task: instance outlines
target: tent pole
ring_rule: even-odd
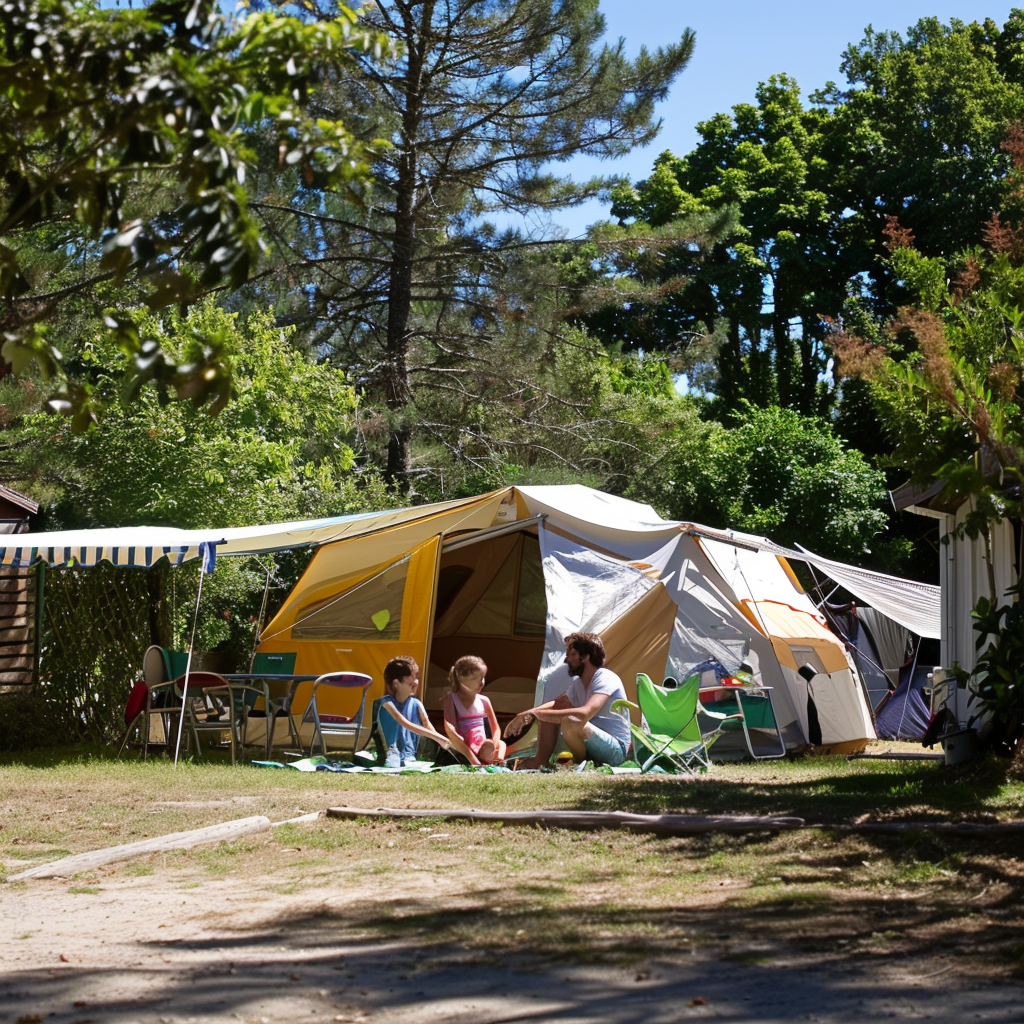
[[[272,572],[272,568],[266,567],[266,579],[264,593],[259,614],[254,632],[253,643],[250,660],[250,665],[254,658],[259,644],[264,623],[265,613],[268,601],[269,588]],[[257,565],[261,565],[257,559],[254,559]]]
[[[918,637],[913,656],[910,673],[908,679],[908,690],[913,689],[913,680],[916,670],[921,642],[921,638]],[[904,700],[903,709],[901,713],[897,738],[902,734],[902,729],[908,702]]]
[[[175,769],[178,763],[183,724],[186,713],[188,683],[193,653],[194,641],[198,619],[199,605],[201,598],[203,580],[204,574],[201,570],[193,625],[189,645],[182,689],[182,709],[179,718],[179,725],[175,749],[174,764]]]

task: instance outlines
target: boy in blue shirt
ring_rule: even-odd
[[[422,703],[415,695],[419,686],[419,667],[412,657],[395,657],[384,668],[384,681],[386,693],[379,708],[379,723],[387,748],[385,763],[386,767],[400,767],[416,759],[418,735],[434,740],[445,750],[451,749],[450,741],[434,729]]]

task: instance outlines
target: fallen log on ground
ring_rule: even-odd
[[[1024,833],[1024,820],[987,823],[965,822],[907,822],[897,821],[836,824],[824,824],[812,826],[826,830],[867,833],[894,834],[923,831],[945,835],[980,836],[1018,835]]]
[[[672,836],[696,835],[711,832],[746,832],[802,828],[805,824],[804,819],[795,817],[719,816],[675,814],[637,814],[622,812],[602,812],[559,810],[521,811],[498,811],[435,809],[412,809],[333,807],[327,809],[326,816],[336,818],[433,818],[507,823],[513,825],[537,825],[542,827],[581,830],[616,829]]]
[[[256,832],[269,830],[272,824],[267,817],[259,815],[184,832],[179,832],[66,857],[59,860],[34,866],[7,878],[10,882],[33,878],[68,877],[111,863],[150,853],[189,848],[209,843],[215,843]]]
[[[326,816],[341,819],[374,818],[465,820],[584,830],[617,829],[671,836],[683,836],[717,832],[743,833],[747,832],[810,829],[865,833],[895,834],[922,831],[951,835],[988,836],[1024,834],[1024,820],[992,823],[897,821],[878,822],[810,823],[799,817],[718,816],[677,814],[656,815],[609,812],[558,810],[523,811],[486,811],[471,809],[416,809],[333,807],[326,810]]]

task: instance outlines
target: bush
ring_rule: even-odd
[[[68,731],[56,709],[38,694],[2,694],[0,698],[0,752],[18,752],[63,744],[69,740]]]
[[[972,614],[978,636],[976,647],[980,650],[988,640],[988,645],[978,658],[969,683],[970,689],[977,696],[980,712],[976,717],[987,719],[983,729],[987,739],[1005,752],[1013,754],[1024,734],[1024,580],[1007,590],[1008,603],[999,605],[985,597],[981,598]]]

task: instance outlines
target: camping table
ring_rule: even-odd
[[[299,684],[303,682],[316,680],[319,676],[312,674],[250,673],[224,673],[223,677],[230,683],[265,682],[267,686],[268,701],[266,711],[267,722],[265,746],[266,760],[270,759],[274,727],[277,714],[283,712],[287,717],[290,737],[295,741],[297,747],[301,750],[302,744],[291,714],[291,704]]]
[[[741,723],[747,750],[754,759],[782,758],[786,752],[785,744],[771,702],[770,687],[754,685],[750,686],[720,685],[699,689],[700,704],[711,710],[731,711],[730,705],[734,703],[741,715]],[[756,749],[750,733],[751,727],[774,738],[769,747]]]

